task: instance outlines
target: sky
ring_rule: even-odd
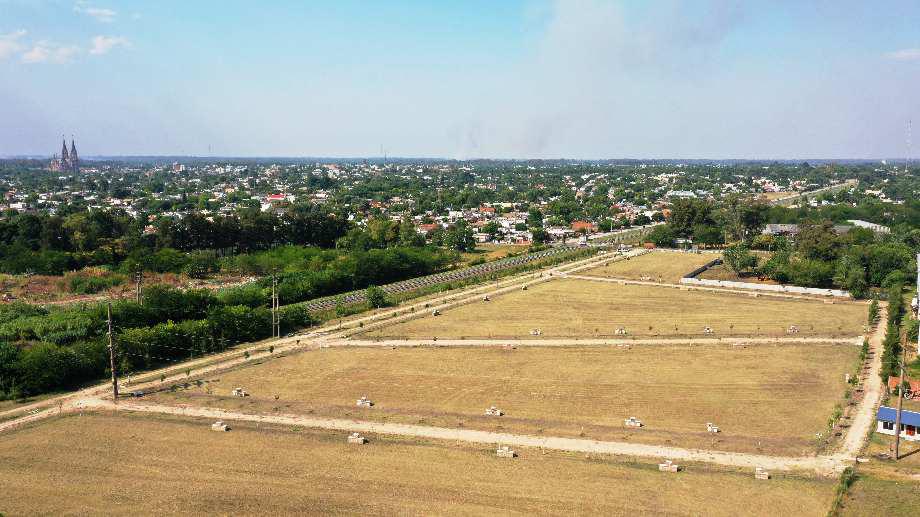
[[[0,155],[49,155],[59,150],[61,135],[74,135],[82,155],[161,155],[374,157],[381,156],[456,158],[699,158],[804,159],[811,158],[902,158],[908,154],[907,123],[912,119],[920,130],[920,2],[913,0],[628,1],[606,0],[274,0],[117,1],[113,0],[0,0]]]

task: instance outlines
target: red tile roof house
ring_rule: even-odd
[[[596,231],[595,224],[585,221],[574,221],[571,225],[571,229],[575,232],[579,232],[584,231],[588,233],[592,233]]]
[[[907,377],[906,380],[909,385],[909,390],[915,394],[915,396],[920,397],[920,380]],[[888,381],[888,389],[889,393],[895,393],[901,380],[900,377],[893,376],[889,376]]]
[[[491,214],[495,214],[495,208],[488,206],[480,206],[478,210],[481,213]]]
[[[420,234],[426,235],[432,231],[433,231],[440,226],[437,224],[421,224],[417,227]]]

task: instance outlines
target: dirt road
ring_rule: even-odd
[[[449,441],[559,450],[573,452],[668,459],[678,462],[700,462],[727,466],[749,468],[761,467],[771,470],[794,470],[813,471],[821,475],[832,475],[846,467],[845,458],[838,456],[783,457],[691,449],[631,443],[557,437],[549,437],[405,424],[399,424],[328,418],[318,418],[292,414],[260,415],[242,413],[213,408],[168,406],[164,405],[121,402],[117,405],[109,401],[98,399],[82,400],[79,407],[88,410],[111,410],[172,415],[220,420],[231,423],[235,421],[258,422],[323,429],[336,431],[394,435]]]
[[[863,382],[864,395],[857,408],[840,448],[840,453],[846,456],[855,458],[863,448],[870,432],[874,426],[876,412],[884,392],[883,382],[879,374],[882,366],[882,343],[884,339],[886,328],[882,322],[887,321],[887,304],[880,304],[879,317],[879,322],[868,338],[871,357],[868,371]]]
[[[739,337],[703,338],[645,338],[641,339],[585,338],[554,338],[458,339],[439,339],[435,341],[422,339],[344,339],[331,338],[324,341],[324,346],[394,347],[399,346],[407,347],[430,346],[444,347],[457,346],[539,346],[543,347],[562,346],[617,346],[621,347],[632,346],[671,345],[709,345],[728,344],[740,346],[778,344],[800,344],[804,343],[823,344],[837,344],[851,346],[860,346],[863,341],[862,336],[848,338],[824,338],[820,337],[806,338],[784,337],[762,338]]]

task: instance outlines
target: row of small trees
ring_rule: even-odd
[[[267,307],[271,286],[269,280],[216,292],[204,290],[182,290],[160,285],[148,286],[143,293],[143,304],[125,300],[111,304],[119,352],[119,370],[128,371],[148,368],[168,362],[225,350],[228,346],[269,337],[271,330],[271,313]],[[103,377],[107,373],[108,359],[106,344],[106,304],[50,308],[18,303],[0,306],[0,396],[22,396],[69,388]],[[281,303],[291,305],[280,308],[282,333],[311,324],[313,320],[305,308],[294,303],[320,296],[335,294],[431,273],[444,266],[451,255],[434,250],[391,248],[344,254],[335,252],[333,259],[318,266],[280,275],[278,287]],[[368,292],[370,305],[381,306],[388,302],[380,289]]]

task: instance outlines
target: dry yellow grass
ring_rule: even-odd
[[[793,196],[799,193],[798,192],[792,191],[781,191],[777,192],[769,192],[761,193],[759,196],[769,201],[773,201]]]
[[[247,411],[296,413],[454,427],[461,423],[466,428],[576,437],[582,434],[590,438],[776,454],[799,454],[814,450],[813,435],[822,429],[835,404],[844,398],[844,372],[852,369],[858,354],[858,347],[846,345],[768,345],[734,348],[729,345],[684,346],[658,345],[620,349],[616,347],[424,348],[352,348],[320,349],[213,376],[205,386],[154,396],[164,403],[181,403]],[[630,416],[641,418],[647,426],[638,432],[624,429],[623,419]],[[355,407],[355,399],[367,394],[377,405],[369,410]],[[482,415],[493,403],[507,413],[499,419]],[[242,386],[253,395],[244,399],[229,397],[231,388]],[[706,432],[706,422],[714,422],[725,431],[716,436]]]
[[[488,261],[498,260],[513,254],[527,252],[528,246],[509,244],[499,244],[485,243],[483,244],[478,244],[474,252],[461,253],[461,263],[467,264],[476,260],[481,259]]]
[[[346,445],[344,434],[237,426],[229,434],[209,432],[207,422],[133,416],[90,415],[60,419],[13,433],[0,442],[0,509],[11,514],[186,514],[217,515],[318,514],[489,515],[518,513],[620,515],[627,514],[788,515],[823,515],[833,495],[831,481],[781,477],[766,483],[755,481],[751,475],[694,467],[678,475],[660,474],[653,465],[616,463],[606,459],[589,459],[572,454],[525,451],[515,460],[501,460],[485,449],[379,437],[363,447]]]
[[[871,475],[861,474],[851,488],[844,502],[841,514],[845,516],[861,516],[912,517],[917,515],[920,510],[920,481],[901,478],[887,479]]]
[[[610,278],[618,278],[638,280],[648,276],[654,281],[669,283],[678,283],[680,278],[711,261],[720,258],[720,254],[704,253],[700,254],[665,251],[654,251],[647,254],[627,260],[621,260],[578,273],[583,275]]]
[[[920,505],[920,442],[901,441],[901,458],[898,462],[878,457],[890,452],[894,441],[893,437],[873,432],[864,456],[872,458],[870,462],[857,465],[857,479],[850,489],[844,501],[842,514],[857,516],[868,515],[901,516],[916,516]]]
[[[617,328],[622,326],[633,336],[704,336],[704,327],[711,326],[717,336],[784,336],[790,325],[799,326],[799,336],[856,336],[861,334],[867,317],[867,305],[855,302],[840,302],[830,305],[821,301],[765,297],[754,298],[748,295],[637,285],[623,285],[607,282],[572,279],[558,279],[494,298],[490,302],[471,304],[447,310],[437,317],[428,315],[367,333],[367,337],[420,338],[529,338],[531,329],[540,329],[543,337],[613,337]]]

